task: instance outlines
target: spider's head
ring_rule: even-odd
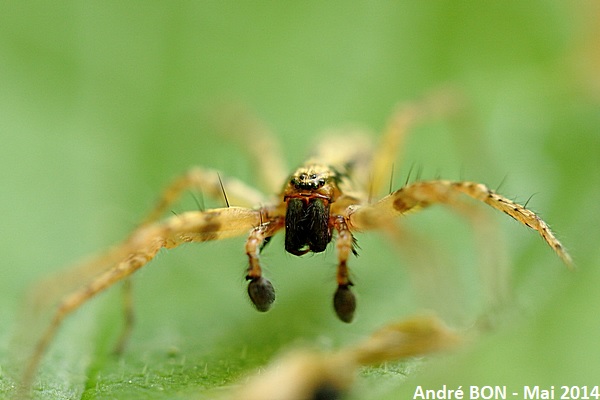
[[[291,176],[290,181],[291,186],[297,190],[302,191],[314,191],[325,186],[329,179],[329,171],[321,169],[316,166],[309,167],[300,168]]]
[[[331,167],[314,163],[312,163],[299,168],[290,176],[285,195],[302,193],[306,194],[317,193],[326,196],[331,199],[334,194],[337,184],[337,172]]]

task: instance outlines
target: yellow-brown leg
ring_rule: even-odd
[[[236,179],[221,177],[217,171],[198,167],[194,167],[173,181],[163,192],[156,205],[142,221],[142,225],[153,223],[163,217],[170,207],[180,199],[184,193],[190,190],[196,190],[212,198],[217,199],[227,196],[227,203],[232,205],[251,208],[264,203],[265,199],[263,195],[255,189]],[[117,353],[122,352],[133,327],[134,319],[134,311],[132,299],[133,286],[129,279],[123,286],[125,326],[115,349]]]
[[[533,212],[521,205],[496,193],[483,184],[466,181],[435,180],[418,182],[404,187],[392,193],[373,205],[369,205],[350,210],[349,220],[352,227],[358,229],[372,229],[385,223],[386,219],[420,209],[436,203],[453,205],[457,200],[458,194],[464,194],[476,200],[483,202],[496,209],[503,212],[521,223],[538,232],[546,242],[564,262],[568,267],[572,267],[572,259],[545,222]]]
[[[245,149],[250,157],[258,178],[261,187],[270,195],[274,195],[279,192],[287,176],[288,171],[279,140],[272,132],[266,124],[244,106],[234,105],[223,109],[217,121],[221,132],[235,141],[240,147]]]
[[[376,198],[382,195],[394,164],[398,162],[398,153],[402,151],[409,130],[425,120],[454,112],[459,105],[459,95],[445,88],[433,92],[433,93],[418,101],[398,105],[389,120],[374,154],[370,174],[371,183],[368,189],[371,195]]]
[[[185,192],[189,190],[199,190],[204,194],[216,199],[223,197],[224,190],[230,205],[250,208],[258,206],[265,203],[265,199],[262,193],[240,181],[236,179],[222,177],[214,170],[195,167],[173,181],[163,192],[159,200],[153,209],[143,220],[143,224],[154,222],[162,217],[174,203],[178,201]]]
[[[120,262],[116,267],[105,272],[97,277],[91,282],[65,297],[58,306],[51,320],[50,324],[44,332],[34,348],[32,355],[29,359],[24,371],[19,392],[18,398],[25,397],[31,386],[33,378],[41,359],[64,319],[68,315],[96,294],[128,276],[152,259],[159,249],[164,246],[164,241],[161,237],[156,237],[141,249],[130,255],[127,259]]]
[[[24,369],[17,398],[27,397],[34,375],[45,352],[65,318],[98,293],[107,289],[116,283],[128,277],[151,260],[161,248],[174,248],[183,243],[216,240],[243,235],[262,222],[262,213],[257,210],[235,207],[209,210],[205,212],[188,212],[170,218],[164,222],[141,226],[124,242],[103,256],[91,261],[94,265],[101,260],[106,269],[63,297],[55,310],[48,326],[38,338]],[[84,265],[79,269],[86,270]],[[70,281],[68,275],[65,280]]]

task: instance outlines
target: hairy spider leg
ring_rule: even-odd
[[[433,180],[413,183],[398,190],[385,197],[376,204],[353,208],[349,216],[350,226],[359,229],[372,229],[383,223],[386,219],[412,211],[416,211],[435,203],[452,204],[455,200],[455,196],[462,193],[476,200],[483,202],[496,209],[503,212],[522,224],[538,232],[547,243],[570,269],[573,265],[572,259],[544,221],[533,212],[507,198],[496,193],[483,184],[466,181]]]
[[[447,253],[447,249],[428,236],[424,236],[413,230],[409,231],[392,216],[380,218],[379,210],[369,224],[377,226],[368,229],[376,229],[384,234],[389,239],[398,255],[407,261],[406,265],[410,278],[410,283],[423,307],[434,310],[440,314],[453,315],[456,311],[456,303],[463,292],[459,289],[462,282],[456,279],[456,269],[460,267],[454,264],[457,260]],[[503,307],[509,299],[510,267],[504,252],[504,238],[497,229],[497,221],[485,206],[474,205],[459,195],[444,204],[468,222],[473,232],[476,248],[480,250],[475,253],[477,259],[476,268],[483,290],[479,293],[483,298],[482,309],[486,312],[485,316],[492,315]],[[432,249],[432,251],[423,251],[423,249]]]
[[[56,321],[57,305],[73,293],[77,292],[81,287],[95,280],[99,276],[114,267],[117,262],[126,258],[130,250],[122,244],[71,266],[61,273],[54,276],[47,277],[28,289],[17,324],[17,331],[12,340],[13,354],[10,355],[17,366],[16,373],[22,374],[19,378],[20,385],[17,391],[16,399],[27,398],[34,374],[43,355],[54,335],[52,331],[57,329],[61,322],[62,318],[57,322],[49,322]],[[128,298],[124,298],[124,304],[128,302]],[[57,324],[53,329],[49,326]],[[51,319],[47,316],[55,316]],[[43,331],[47,332],[42,336]]]
[[[455,113],[460,106],[456,93],[446,88],[434,92],[419,101],[398,104],[389,119],[373,155],[370,174],[370,184],[364,189],[369,191],[370,198],[378,198],[382,195],[394,164],[398,163],[398,155],[401,149],[405,148],[405,143],[408,133],[414,126],[432,118]]]
[[[217,121],[220,131],[242,145],[238,147],[246,149],[257,174],[257,180],[266,193],[274,194],[279,192],[282,184],[287,176],[288,170],[283,154],[280,142],[266,123],[245,107],[240,105],[233,105],[224,109]]]
[[[223,239],[243,235],[261,223],[261,211],[238,207],[211,209],[204,212],[197,211],[187,212],[170,218],[162,222],[141,226],[127,239],[117,247],[119,251],[111,253],[119,257],[112,260],[112,267],[89,281],[86,285],[65,295],[56,308],[50,323],[36,344],[23,373],[20,388],[20,397],[25,397],[31,386],[34,375],[43,356],[61,324],[66,317],[98,293],[107,289],[116,283],[126,278],[153,259],[160,249],[165,248],[170,249],[189,242],[200,242]],[[127,254],[126,258],[121,256]]]
[[[251,208],[259,204],[264,204],[266,200],[262,193],[250,186],[235,178],[224,178],[215,170],[195,166],[171,182],[163,192],[155,206],[142,221],[142,225],[153,223],[163,217],[169,210],[187,191],[194,190],[215,199],[222,199],[226,191],[226,202],[237,206]],[[133,329],[134,317],[134,307],[132,299],[133,286],[129,279],[125,279],[123,286],[124,328],[114,350],[117,354],[123,351]]]
[[[232,205],[250,208],[260,204],[264,204],[266,200],[262,193],[250,186],[235,178],[223,177],[219,178],[219,173],[215,170],[195,167],[190,169],[184,174],[174,180],[163,192],[157,203],[144,219],[142,223],[151,223],[159,219],[168,211],[170,207],[180,199],[185,192],[192,190],[198,190],[214,199],[223,198],[223,186],[225,189],[228,201]]]
[[[409,105],[399,105],[394,112],[388,122],[372,160],[370,181],[368,190],[370,195],[376,198],[381,195],[386,181],[390,174],[390,170],[398,159],[398,154],[403,147],[407,134],[411,127],[418,123],[422,114],[419,105],[410,103]]]

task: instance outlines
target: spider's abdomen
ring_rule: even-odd
[[[316,252],[320,252],[324,251],[331,240],[331,228],[329,222],[329,204],[325,199],[308,197],[304,198],[294,197],[288,199],[285,223],[285,248],[287,252],[296,255],[302,255],[309,251]]]

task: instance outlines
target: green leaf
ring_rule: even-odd
[[[223,394],[282,350],[302,343],[328,350],[355,343],[382,325],[430,309],[452,325],[463,329],[483,315],[493,322],[491,330],[454,354],[361,370],[352,398],[412,398],[416,387],[503,385],[521,394],[523,385],[596,385],[600,370],[598,347],[598,259],[600,176],[598,60],[593,58],[598,9],[584,3],[540,2],[303,2],[298,4],[266,2],[55,2],[0,4],[0,150],[3,267],[0,282],[0,392],[4,398],[14,393],[16,370],[9,355],[24,292],[34,282],[87,255],[97,253],[122,240],[152,206],[162,188],[192,165],[211,167],[252,184],[259,180],[241,145],[215,128],[215,115],[231,103],[245,103],[278,134],[291,169],[301,162],[323,130],[358,123],[380,132],[397,101],[411,101],[443,85],[456,89],[463,104],[456,116],[432,121],[414,130],[394,169],[393,187],[401,187],[412,164],[422,169],[421,178],[474,179],[495,187],[505,180],[499,191],[523,203],[535,193],[528,206],[548,221],[574,257],[578,270],[570,273],[535,234],[491,210],[483,209],[491,233],[483,242],[461,218],[442,208],[401,220],[416,247],[406,251],[380,233],[357,234],[362,256],[350,261],[359,305],[356,321],[349,325],[338,322],[332,309],[336,256],[333,247],[324,254],[299,258],[284,254],[282,238],[277,238],[263,251],[266,271],[278,295],[272,311],[257,314],[246,297],[244,239],[187,246],[161,254],[133,278],[136,325],[124,354],[115,357],[111,352],[123,328],[120,289],[112,288],[69,316],[44,358],[35,385],[35,399],[213,398]],[[172,212],[198,208],[191,193]],[[434,261],[430,270],[416,253]]]

